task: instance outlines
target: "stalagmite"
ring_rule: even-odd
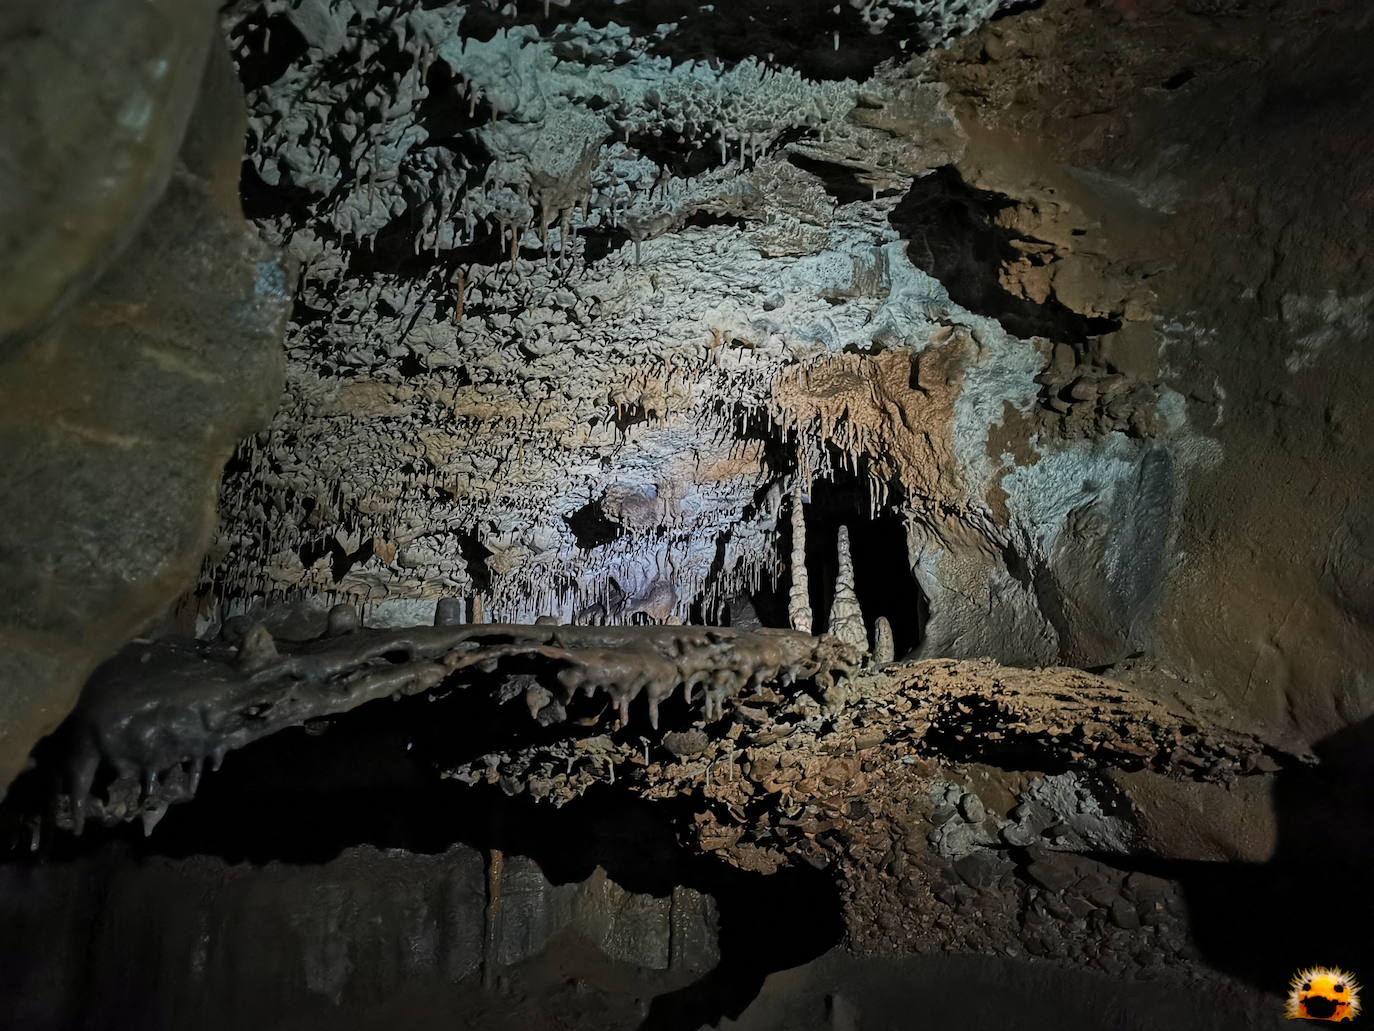
[[[465,603],[463,598],[448,597],[439,599],[436,604],[434,626],[445,626],[458,625],[463,623]]]
[[[841,526],[838,535],[838,568],[829,624],[829,632],[841,641],[863,652],[868,651],[868,640],[863,618],[855,592],[854,573],[850,551],[848,528]]]
[[[893,662],[895,657],[895,644],[891,626],[886,617],[879,616],[875,622],[872,654],[874,663],[880,666]]]
[[[326,635],[332,637],[356,631],[361,628],[361,620],[357,609],[349,603],[340,603],[331,607],[327,615]]]
[[[805,527],[800,479],[793,487],[791,519],[792,539],[792,554],[791,561],[792,581],[789,596],[789,614],[791,626],[797,630],[809,633],[812,628],[812,615],[809,599],[809,586],[805,561]]]

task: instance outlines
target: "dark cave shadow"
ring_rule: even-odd
[[[802,5],[781,0],[742,0],[714,5],[682,0],[579,0],[567,8],[551,6],[548,17],[540,17],[542,4],[521,3],[514,18],[484,5],[471,4],[462,24],[463,36],[484,41],[517,24],[535,25],[557,43],[565,31],[561,24],[582,19],[599,29],[613,22],[650,41],[649,52],[671,58],[675,64],[696,60],[731,67],[751,57],[769,57],[769,65],[789,67],[813,80],[868,79],[881,62],[910,56],[939,41],[930,38],[923,21],[905,8],[898,8],[882,33],[871,33],[853,4]],[[659,36],[658,27],[670,23],[677,27],[665,36]],[[839,33],[839,47],[835,45],[834,33]]]
[[[1295,972],[1310,966],[1333,966],[1367,979],[1374,976],[1374,721],[1373,717],[1326,737],[1314,747],[1319,765],[1288,764],[1276,774],[1271,799],[1278,830],[1274,855],[1265,863],[1190,861],[1134,862],[1130,867],[1178,881],[1184,894],[1194,943],[1208,966],[1266,992],[1284,994]]]
[[[952,301],[970,311],[996,319],[1008,333],[1021,337],[1045,336],[1058,341],[1082,343],[1092,336],[1115,332],[1122,325],[1119,319],[1082,315],[1051,296],[1042,303],[1011,294],[1001,283],[1000,270],[1024,258],[1016,243],[1041,244],[997,223],[997,213],[1018,203],[1008,196],[970,186],[953,166],[943,166],[916,180],[888,217],[891,224],[905,242],[910,262],[945,286]],[[1033,249],[1026,257],[1043,262]]]
[[[1321,762],[1316,766],[1290,765],[1277,773],[1271,798],[1278,830],[1274,854],[1266,864],[1198,864],[1180,873],[1197,945],[1208,963],[1263,990],[1282,992],[1297,969],[1315,965],[1335,966],[1374,978],[1374,721],[1372,717],[1324,738],[1312,748]]]

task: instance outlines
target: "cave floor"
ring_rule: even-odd
[[[691,1013],[700,1000],[684,1001],[692,991],[674,992],[673,976],[612,961],[573,932],[558,935],[541,954],[502,971],[489,989],[475,975],[443,991],[432,987],[399,996],[380,1008],[351,1016],[337,1011],[279,1025],[283,1031],[388,1031],[401,1025],[414,1031],[460,1027],[497,1031],[691,1031],[707,1026],[729,1031],[997,1031],[1002,1029],[1072,1031],[1234,1031],[1284,1027],[1281,998],[1208,983],[1167,980],[1126,982],[1044,961],[955,954],[898,957],[887,959],[857,958],[838,947],[809,963],[772,974],[744,1012],[715,1024],[698,1025]]]

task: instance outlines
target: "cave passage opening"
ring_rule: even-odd
[[[806,527],[806,563],[814,632],[826,631],[838,572],[837,544],[840,527],[848,528],[856,592],[871,645],[877,618],[886,617],[893,631],[895,657],[902,658],[920,646],[929,614],[929,602],[910,569],[905,522],[900,511],[900,496],[893,486],[885,502],[873,509],[868,461],[863,459],[855,472],[842,468],[837,460],[833,473],[812,482],[808,500],[802,501]],[[791,579],[792,532],[788,499],[779,517],[778,551],[781,562],[790,566],[774,585],[767,582],[747,598],[763,626],[788,627],[788,595]]]

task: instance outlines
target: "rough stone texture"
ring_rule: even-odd
[[[797,481],[821,490],[843,475],[867,488],[869,514],[892,513],[907,527],[908,547],[891,558],[913,568],[932,610],[923,654],[992,655],[1009,662],[1108,662],[1142,646],[1172,528],[1177,481],[1201,450],[1180,396],[1143,376],[1093,431],[1070,440],[1032,423],[1056,353],[1057,322],[1006,326],[962,303],[918,266],[929,236],[907,216],[913,189],[957,160],[966,143],[937,83],[914,61],[870,61],[895,26],[840,54],[849,77],[776,53],[706,61],[692,16],[654,26],[583,21],[575,4],[544,17],[512,7],[495,22],[479,6],[450,4],[348,20],[304,4],[234,6],[225,23],[253,108],[248,189],[263,228],[306,264],[301,297],[288,338],[288,400],[268,434],[247,445],[224,487],[222,532],[201,585],[203,627],[210,631],[227,615],[318,595],[354,600],[376,621],[454,593],[474,599],[495,620],[613,622],[716,619],[736,596],[773,588],[783,565],[782,501]],[[993,9],[983,4],[965,20],[926,23],[963,29]],[[1005,463],[1003,445],[1037,460]]]
[[[238,667],[209,681],[245,691],[175,712],[230,711],[231,738],[400,688],[425,689],[458,671],[522,718],[490,741],[422,750],[427,772],[574,807],[613,790],[664,803],[691,848],[758,875],[833,871],[850,948],[867,956],[954,949],[1086,964],[1116,981],[1194,973],[1219,954],[1265,989],[1317,944],[1363,970],[1368,946],[1309,901],[1311,884],[1337,885],[1354,910],[1367,903],[1368,765],[1335,763],[1313,743],[1371,713],[1370,394],[1371,49],[1374,13],[1360,0],[1048,1],[977,27],[994,6],[880,2],[748,26],[763,5],[500,4],[243,1],[224,13],[252,113],[244,196],[261,228],[308,267],[290,328],[287,400],[269,432],[244,444],[223,485],[224,522],[200,585],[199,625],[236,645]],[[639,649],[616,624],[781,620],[787,496],[798,514],[803,486],[830,525],[897,527],[890,563],[912,569],[929,606],[918,662],[783,694],[768,677],[736,675],[703,711],[669,708],[661,737],[627,726],[629,700],[683,677],[681,641],[718,631],[632,628],[671,652]],[[209,735],[188,752],[128,694],[91,725],[142,728],[83,753],[114,770],[101,819],[150,818],[194,781]],[[436,621],[429,647],[349,652],[355,611],[369,623]],[[847,972],[829,1000],[794,1023],[872,1024],[861,973]],[[300,641],[332,627],[335,666],[290,684]],[[556,621],[594,624],[548,668],[515,668],[553,648]],[[519,925],[538,938],[554,910],[530,900]],[[1111,671],[1017,670],[953,656]],[[601,692],[585,720],[569,710],[586,686]],[[661,939],[627,946],[659,960]],[[225,673],[208,641],[194,655]],[[923,45],[977,28],[945,50]],[[637,906],[661,925],[663,900]]]
[[[214,4],[207,0],[97,0],[11,0],[0,13],[0,357],[9,358],[59,304],[90,284],[127,246],[169,183],[211,45]]]
[[[450,777],[563,803],[610,781],[653,800],[692,799],[691,832],[697,847],[744,869],[768,873],[799,861],[833,869],[841,881],[849,948],[869,955],[948,949],[1003,952],[1011,941],[1028,954],[1084,964],[1118,975],[1140,976],[1199,961],[1178,884],[1126,873],[1101,859],[1149,854],[1168,859],[1258,858],[1263,848],[1243,818],[1264,820],[1275,762],[1261,742],[1217,728],[1195,725],[1122,685],[1071,670],[1012,670],[985,663],[928,661],[893,665],[826,692],[826,710],[807,694],[785,700],[766,688],[738,700],[722,725],[689,748],[673,742],[670,757],[642,752],[637,742],[598,736],[501,751],[449,770]],[[1216,820],[1207,846],[1185,829],[1204,816],[1175,800],[1190,790],[1226,804],[1239,819]],[[1133,921],[1139,910],[1151,914],[1146,943]],[[1014,772],[1068,768],[1062,773]]]
[[[837,575],[827,629],[830,634],[861,653],[867,652],[869,643],[862,612],[855,593],[854,570],[850,549],[848,528],[841,526],[837,541]]]
[[[211,857],[132,864],[100,855],[54,868],[0,866],[5,991],[0,1006],[5,1025],[41,1029],[64,1027],[92,1001],[125,1026],[148,1028],[282,1026],[349,1013],[353,1021],[423,987],[437,993],[491,965],[496,971],[520,963],[544,950],[555,936],[572,932],[613,959],[664,972],[668,989],[710,970],[718,958],[713,900],[683,887],[663,899],[629,893],[598,871],[586,882],[552,885],[528,858],[507,856],[501,883],[502,903],[487,954],[487,885],[483,854],[459,845],[435,856],[356,847],[321,865],[271,863],[258,867],[232,865]]]
[[[1119,683],[1071,670],[1023,670],[952,660],[905,662],[855,676],[859,655],[833,639],[782,631],[489,625],[354,632],[278,651],[260,624],[244,635],[237,649],[169,641],[131,648],[98,679],[47,754],[60,776],[56,823],[79,830],[87,815],[109,825],[141,817],[150,834],[170,804],[196,796],[204,760],[293,726],[328,731],[328,720],[377,697],[452,690],[477,673],[494,702],[528,710],[529,745],[503,732],[501,749],[483,754],[480,736],[459,759],[446,756],[442,735],[420,753],[434,774],[464,784],[487,784],[562,806],[608,784],[658,802],[689,800],[677,818],[692,847],[746,871],[768,874],[800,862],[833,870],[841,884],[850,947],[864,953],[997,948],[1012,940],[1033,955],[1069,958],[1107,970],[1151,972],[1197,958],[1176,884],[1127,874],[1103,860],[1151,854],[1166,861],[1254,857],[1253,810],[1266,811],[1269,777],[1281,764],[1300,765],[1256,739],[1185,717]],[[644,737],[629,727],[628,700],[643,691],[652,706],[699,677],[707,686],[702,720]],[[634,953],[604,921],[628,903],[605,891],[585,898],[587,932],[614,958]],[[540,895],[517,923],[537,938],[558,915]],[[10,813],[9,832],[27,827],[37,848],[47,816]],[[589,717],[569,718],[584,688],[610,695]],[[1197,804],[1208,792],[1217,811],[1200,837]],[[810,678],[810,690],[777,693],[785,680]],[[1151,942],[1143,950],[1134,933],[1148,914]],[[1099,932],[1090,943],[1080,939],[1086,920]],[[490,948],[527,949],[492,936]],[[614,729],[600,724],[611,710],[620,716]],[[668,901],[649,907],[672,918]],[[675,721],[696,713],[679,703]]]
[[[1360,5],[1337,2],[1323,20],[1281,1],[1214,11],[1154,2],[1096,7],[1062,1],[990,23],[950,48],[878,65],[887,30],[829,64],[752,33],[760,53],[705,61],[694,18],[653,26],[582,21],[576,5],[547,15],[453,4],[354,18],[284,1],[230,8],[225,24],[253,104],[248,192],[260,225],[308,266],[289,342],[288,399],[270,433],[246,445],[223,490],[224,523],[200,589],[202,628],[285,601],[350,599],[374,622],[416,622],[441,597],[458,593],[493,619],[613,622],[716,619],[737,596],[774,588],[784,561],[783,499],[801,482],[822,490],[845,475],[868,487],[870,511],[906,526],[905,557],[930,605],[920,654],[1104,667],[1215,718],[1288,735],[1296,749],[1365,711],[1370,564],[1359,517],[1373,464],[1361,426],[1365,292],[1359,281],[1368,161],[1339,141],[1364,139],[1360,98],[1331,99],[1310,55],[1334,44],[1338,67],[1369,27]],[[1252,83],[1261,72],[1323,105],[1276,125]],[[1306,151],[1330,154],[1341,176],[1318,186]],[[1270,161],[1272,134],[1291,131],[1312,144]],[[1286,27],[1281,54],[1256,42],[1269,23]]]
[[[1041,418],[1076,436],[1107,419],[1133,384],[1154,383],[1174,392],[1199,436],[1187,474],[1163,452],[1135,478],[1145,510],[1088,509],[1047,570],[1030,575],[1053,620],[1087,617],[1096,629],[1070,661],[1103,664],[1124,657],[1105,643],[1133,614],[1112,596],[1123,584],[1155,584],[1160,609],[1135,647],[1154,659],[1129,674],[1142,682],[1312,741],[1371,712],[1374,633],[1368,601],[1374,567],[1367,516],[1374,477],[1370,407],[1369,242],[1374,221],[1369,79],[1342,71],[1360,64],[1374,34],[1368,4],[1328,3],[1319,18],[1303,3],[1181,4],[1149,2],[1094,7],[1053,0],[1034,11],[989,26],[930,59],[969,142],[956,163],[965,181],[1008,200],[995,222],[1015,253],[999,264],[1004,306],[1027,298],[1056,300],[1078,312],[1120,317],[1120,329],[1062,351],[1045,375]],[[1100,568],[1113,575],[1095,581],[1085,546],[1104,531],[1142,548],[1109,547]],[[1153,542],[1160,528],[1149,508],[1172,513],[1176,534],[1163,557]]]
[[[92,668],[169,607],[195,574],[215,524],[215,485],[236,440],[263,423],[276,403],[281,380],[280,334],[289,308],[289,278],[273,251],[243,222],[236,195],[242,110],[223,55],[207,64],[201,99],[167,190],[120,259],[69,312],[7,357],[0,389],[0,444],[11,457],[0,512],[8,531],[0,553],[7,589],[0,603],[0,784],[8,784],[37,738],[60,722]]]
[[[313,724],[382,698],[395,700],[495,672],[504,681],[496,692],[501,703],[520,698],[541,727],[563,722],[577,696],[598,699],[622,730],[631,722],[631,705],[643,695],[649,728],[659,730],[659,704],[679,694],[685,706],[699,699],[705,722],[720,720],[727,701],[763,684],[812,681],[833,689],[836,676],[855,670],[861,653],[834,639],[785,630],[744,631],[696,627],[602,628],[490,624],[383,631],[356,630],[281,650],[262,624],[253,624],[226,642],[203,643],[170,637],[130,645],[96,671],[56,741],[55,787],[64,800],[58,822],[80,834],[88,815],[108,824],[140,819],[149,834],[171,804],[194,798],[207,762],[217,770],[227,753],[287,729]]]
[[[750,1007],[735,1019],[721,1022],[720,1031],[838,1031],[843,1027],[886,1029],[921,1027],[1013,1027],[1030,1031],[1095,1031],[1116,1025],[1142,1031],[1235,1031],[1285,1028],[1278,997],[1255,997],[1229,986],[1180,982],[1132,986],[1095,972],[1075,971],[1023,959],[958,956],[927,956],[885,960],[855,959],[837,951],[806,965],[772,975]],[[834,1015],[841,1008],[852,1022],[846,1025],[835,1022]]]
[[[809,633],[812,629],[812,613],[810,605],[809,582],[806,566],[806,528],[801,484],[797,482],[793,487],[790,504],[790,522],[792,546],[790,566],[789,603],[789,622],[792,628]]]

